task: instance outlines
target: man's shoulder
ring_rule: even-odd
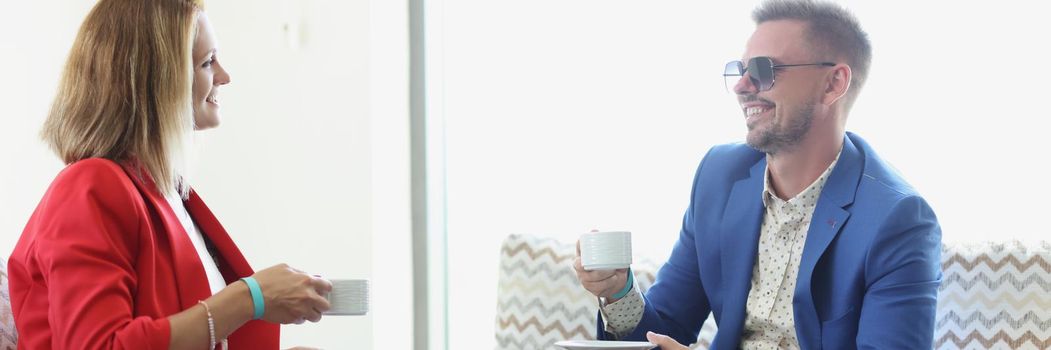
[[[720,144],[712,147],[709,152],[709,156],[724,157],[749,157],[756,158],[761,157],[765,154],[742,142],[733,142],[731,143]]]
[[[864,164],[859,186],[859,191],[873,192],[879,192],[893,197],[902,198],[906,197],[919,196],[917,191],[905,178],[898,169],[878,155],[872,147],[863,139],[858,135],[850,133],[848,136],[857,149],[864,155]]]
[[[718,145],[712,147],[705,156],[701,165],[702,169],[709,169],[726,174],[747,174],[753,166],[764,158],[765,154],[753,148],[742,142],[731,143]]]
[[[864,154],[864,164],[857,188],[853,210],[866,213],[865,217],[873,227],[879,227],[901,225],[907,226],[928,223],[937,224],[934,212],[930,205],[912,185],[908,183],[903,175],[889,163],[877,155],[867,143],[855,135],[850,134],[851,140],[857,149]]]

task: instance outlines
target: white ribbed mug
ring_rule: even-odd
[[[368,280],[360,279],[331,279],[332,289],[331,293],[324,295],[331,305],[331,309],[323,313],[325,315],[364,315],[368,312],[369,306],[369,285]]]
[[[627,231],[607,231],[603,232],[591,232],[580,235],[580,247],[581,263],[584,269],[589,271],[594,270],[601,270],[624,269],[629,267],[632,262],[631,233]]]

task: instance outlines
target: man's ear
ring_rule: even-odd
[[[849,66],[845,64],[838,64],[832,67],[831,71],[826,80],[826,88],[822,100],[823,105],[830,106],[840,99],[844,97],[849,90],[852,74],[852,72]]]

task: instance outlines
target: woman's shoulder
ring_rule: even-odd
[[[138,208],[137,202],[141,202],[141,195],[133,180],[122,165],[114,161],[101,158],[89,158],[72,163],[66,166],[56,177],[45,194],[45,199],[65,199],[60,201],[66,204],[72,204],[80,201],[101,202],[106,202],[116,206],[123,206],[130,205]]]
[[[55,178],[32,214],[12,255],[12,261],[17,257],[26,263],[56,260],[58,255],[67,254],[72,246],[94,249],[109,249],[127,256],[138,245],[148,210],[143,198],[133,181],[120,164],[110,160],[91,158],[69,164]]]
[[[63,173],[82,173],[89,174],[110,173],[114,173],[118,172],[123,173],[123,169],[121,165],[115,161],[104,158],[88,158],[74,162],[68,165],[63,169]]]
[[[120,164],[112,160],[101,158],[88,158],[69,164],[59,173],[54,182],[56,185],[61,184],[72,184],[78,187],[84,186],[107,185],[129,185],[134,186],[129,176]]]

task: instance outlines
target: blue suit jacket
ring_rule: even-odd
[[[802,349],[931,349],[937,293],[941,278],[940,260],[941,232],[935,216],[929,205],[858,136],[847,132],[841,155],[817,202],[802,254],[793,304],[796,334]],[[654,284],[645,294],[645,310],[639,325],[625,340],[644,340],[647,330],[668,335],[685,345],[693,342],[711,311],[719,328],[712,349],[738,349],[741,339],[764,208],[762,201],[766,163],[765,155],[741,143],[713,147],[700,164],[695,177],[690,204],[684,217],[680,236],[667,263],[660,268]],[[602,324],[599,318],[598,336],[606,339]]]

